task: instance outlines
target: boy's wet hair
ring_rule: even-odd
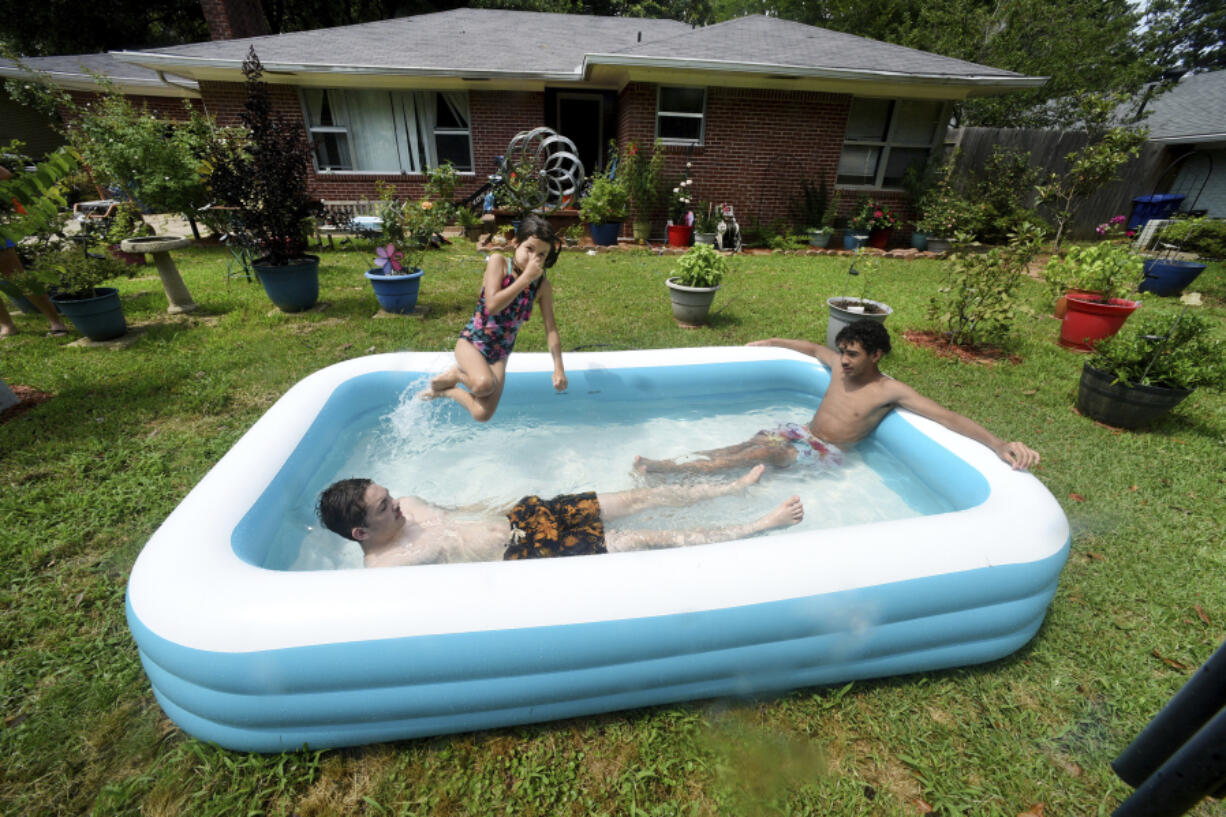
[[[528,213],[523,216],[516,234],[516,239],[519,244],[530,238],[537,238],[546,242],[550,245],[550,250],[544,262],[544,266],[547,270],[554,265],[558,257],[560,242],[551,224],[543,217],[534,213]]]
[[[372,480],[364,478],[352,478],[335,482],[321,493],[316,508],[316,513],[320,520],[329,530],[348,539],[353,540],[352,531],[355,527],[365,527],[367,522],[367,507],[365,501],[366,490],[372,484]]]
[[[865,318],[861,318],[845,326],[837,335],[835,339],[836,344],[857,342],[867,355],[879,350],[884,354],[888,354],[891,349],[891,341],[888,331],[882,323]]]

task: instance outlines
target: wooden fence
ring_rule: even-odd
[[[956,175],[963,178],[981,174],[995,146],[1030,152],[1030,164],[1040,170],[1040,179],[1045,179],[1053,172],[1060,174],[1068,172],[1067,155],[1085,145],[1088,137],[1084,133],[1052,130],[967,127],[950,133],[951,137],[960,148],[957,156]],[[1165,191],[1156,189],[1172,159],[1163,145],[1147,141],[1138,156],[1123,166],[1117,174],[1119,180],[1108,185],[1076,206],[1077,211],[1070,228],[1072,238],[1092,238],[1096,226],[1119,214],[1130,215],[1135,197]],[[1036,195],[1032,192],[1026,204],[1033,206]]]

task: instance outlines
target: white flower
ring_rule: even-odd
[[[672,189],[674,194],[679,194],[680,192],[680,187],[676,187]]]
[[[692,168],[692,163],[691,161],[687,161],[686,165],[685,165],[687,169]]]

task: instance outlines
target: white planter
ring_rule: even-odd
[[[673,315],[679,322],[691,326],[698,326],[706,323],[707,317],[716,292],[721,287],[690,287],[676,283],[677,277],[666,279],[666,284],[669,289]]]
[[[943,253],[949,251],[951,244],[951,239],[947,238],[940,238],[929,236],[927,240],[927,251],[935,253]]]
[[[846,326],[858,320],[865,318],[878,322],[883,323],[893,310],[886,304],[868,299],[864,299],[847,296],[840,296],[827,299],[829,313],[826,340],[826,346],[832,349],[836,348],[835,339],[840,331]],[[835,306],[836,302],[846,302],[849,301],[858,303],[846,306]],[[866,306],[875,307],[877,311],[869,312],[865,310]]]

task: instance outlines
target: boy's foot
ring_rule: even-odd
[[[759,520],[760,530],[769,530],[775,528],[792,526],[802,521],[804,516],[802,503],[798,496],[792,496],[781,504],[775,509]]]
[[[668,460],[653,460],[645,458],[641,456],[636,456],[633,465],[633,470],[640,474],[669,470],[666,464],[672,464]]]

